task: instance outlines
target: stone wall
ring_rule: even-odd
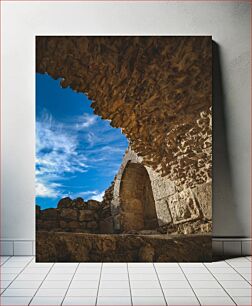
[[[57,208],[50,208],[42,210],[40,208],[37,204],[36,209],[36,223],[37,231],[45,231],[68,232],[73,232],[96,233],[100,232],[99,225],[100,215],[102,211],[102,206],[100,202],[94,200],[90,200],[86,202],[81,198],[79,198],[72,200],[69,198],[64,198],[59,201]]]
[[[170,237],[165,235],[154,236],[146,235],[112,235],[80,233],[70,233],[48,232],[36,232],[36,260],[39,262],[129,262],[166,262],[170,261],[181,262],[194,262],[192,261],[204,262],[213,260],[211,250],[212,240],[210,235],[182,235]]]
[[[192,188],[185,188],[181,190],[181,185],[176,185],[176,181],[172,181],[166,176],[162,176],[150,167],[144,165],[143,159],[136,154],[130,147],[126,152],[121,166],[115,179],[114,183],[113,198],[111,202],[111,210],[114,217],[114,221],[115,229],[120,232],[122,230],[121,221],[122,210],[121,205],[121,187],[123,174],[128,164],[131,163],[142,164],[148,172],[151,184],[159,226],[164,228],[168,233],[179,234],[204,233],[212,231],[212,191],[211,178],[208,178],[203,184],[199,184]]]
[[[176,181],[181,192],[185,188],[193,188],[210,180],[212,165],[211,115],[212,95],[212,36],[161,36],[119,36],[84,37],[68,36],[36,36],[36,70],[40,73],[47,73],[55,79],[61,78],[62,87],[70,87],[75,91],[85,93],[92,102],[91,106],[96,114],[110,121],[111,126],[120,128],[129,140],[134,151],[143,158],[144,164],[150,167],[171,181]]]
[[[112,127],[120,128],[129,140],[131,148],[127,151],[121,167],[109,192],[113,194],[111,205],[112,216],[103,217],[102,231],[123,232],[122,220],[123,212],[120,191],[123,174],[129,162],[143,165],[147,171],[150,179],[159,228],[165,233],[182,234],[211,232],[212,225],[211,218],[212,136],[212,40],[211,36],[163,37],[77,37],[71,36],[63,37],[36,37],[36,70],[40,73],[47,73],[55,79],[61,78],[61,85],[86,94],[92,101],[91,106],[96,114],[109,121]]]

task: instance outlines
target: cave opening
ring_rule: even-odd
[[[143,165],[137,163],[133,163],[129,162],[126,166],[123,173],[120,186],[121,229],[125,232],[133,230],[145,230],[156,229],[158,225],[157,217],[154,199],[150,180],[149,175],[146,169]]]

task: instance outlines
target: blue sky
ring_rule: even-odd
[[[56,207],[59,200],[63,197],[68,196],[72,198],[83,197],[84,200],[93,199],[101,200],[104,191],[108,188],[119,168],[122,160],[123,155],[128,145],[126,137],[122,134],[120,129],[112,128],[107,120],[103,120],[98,116],[93,114],[93,110],[90,106],[91,102],[84,94],[77,93],[69,88],[64,89],[60,87],[60,80],[53,80],[50,76],[46,75],[36,74],[36,203],[43,208],[52,207]]]

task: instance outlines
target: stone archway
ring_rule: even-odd
[[[150,179],[147,171],[143,165],[136,163],[128,163],[125,168],[122,177],[120,187],[120,202],[121,228],[123,231],[138,230],[149,229],[153,229],[157,228],[158,224],[156,211],[155,206]]]

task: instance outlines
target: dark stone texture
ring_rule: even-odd
[[[38,231],[36,237],[36,260],[39,262],[74,262],[79,261],[83,262],[87,261],[98,262],[143,262],[147,261],[162,262],[187,262],[208,261],[212,261],[212,240],[210,235],[182,235],[178,236],[154,235],[112,235],[100,234],[48,232]]]

